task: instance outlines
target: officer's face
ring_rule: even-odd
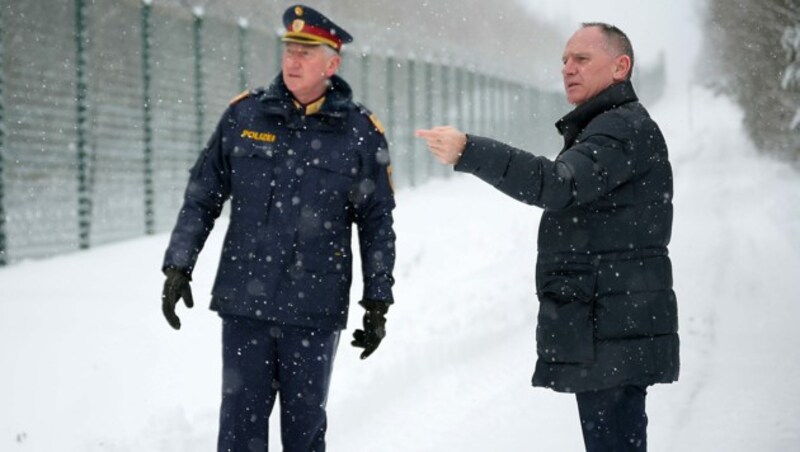
[[[340,58],[338,54],[333,54],[321,45],[307,45],[288,42],[285,46],[282,61],[282,73],[285,85],[298,101],[305,103],[315,100],[324,94],[327,87],[327,81],[336,71],[340,63]]]
[[[563,65],[562,72],[564,86],[569,103],[579,105],[590,99],[611,85],[626,78],[630,60],[628,56],[622,55],[617,56],[600,29],[596,27],[586,27],[578,30],[568,41],[562,58]]]

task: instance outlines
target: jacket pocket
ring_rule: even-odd
[[[595,360],[593,306],[595,294],[596,272],[592,265],[584,264],[566,263],[564,264],[542,264],[537,266],[537,293],[540,303],[537,330],[537,350],[539,357],[548,362],[571,363],[589,363]]]
[[[231,190],[234,212],[244,209],[255,209],[265,214],[269,209],[269,204],[275,184],[276,159],[274,158],[275,150],[267,146],[258,147],[254,145],[247,148],[235,147],[230,157],[231,175]]]
[[[334,161],[323,158],[309,157],[304,168],[299,195],[302,208],[301,235],[325,234],[329,227],[336,227],[350,220],[348,216],[351,212],[350,205],[350,193],[356,184],[356,170],[348,160]]]
[[[291,302],[288,308],[293,310],[296,316],[303,319],[310,320],[319,325],[335,325],[342,328],[346,322],[349,302],[349,295],[351,283],[351,259],[349,255],[339,251],[331,249],[320,250],[316,249],[312,252],[295,254],[295,261],[289,270],[289,278],[287,284]]]

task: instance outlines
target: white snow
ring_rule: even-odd
[[[511,200],[473,177],[460,175],[397,194],[398,251],[396,305],[388,312],[388,336],[375,355],[362,362],[348,340],[363,311],[354,303],[349,326],[338,352],[329,402],[328,450],[350,452],[583,450],[574,396],[529,387],[535,356],[535,301],[533,271],[539,210]],[[800,266],[800,179],[795,169],[757,154],[741,129],[741,113],[728,101],[693,88],[689,104],[685,89],[650,109],[668,137],[675,173],[675,224],[671,251],[680,312],[683,370],[679,383],[652,387],[648,398],[650,451],[795,451],[800,440],[800,352],[800,302],[796,285]],[[24,262],[0,270],[0,451],[211,451],[215,449],[220,380],[220,321],[205,308],[226,223],[219,223],[195,271],[193,289],[198,306],[189,312],[181,306],[182,331],[172,331],[160,315],[161,258],[169,236],[164,234],[41,261]],[[280,450],[277,415],[273,417],[272,450]],[[529,150],[552,155],[556,150]]]

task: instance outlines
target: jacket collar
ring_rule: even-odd
[[[279,73],[259,98],[267,113],[280,115],[287,118],[294,114],[303,114],[302,109],[298,107],[295,99],[284,83],[282,75]],[[334,74],[329,80],[330,84],[328,89],[323,96],[324,101],[314,113],[335,118],[344,117],[349,106],[352,102],[352,90],[345,80]]]
[[[593,119],[600,114],[619,107],[624,104],[638,101],[630,79],[610,86],[592,98],[577,107],[569,113],[557,121],[555,125],[561,135],[563,135],[566,143],[572,143],[577,136],[589,123]]]

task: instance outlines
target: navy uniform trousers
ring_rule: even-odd
[[[287,452],[324,452],[327,421],[325,407],[334,357],[339,337],[339,331],[334,331],[283,325],[242,317],[222,315],[223,359],[222,397],[218,443],[218,451],[243,452],[262,452],[268,450],[269,419],[277,394],[280,393],[281,422],[281,435],[283,450]]]
[[[643,452],[647,450],[646,431],[648,421],[645,410],[646,386],[630,385],[603,390],[582,392],[576,393],[585,447],[587,452]]]

